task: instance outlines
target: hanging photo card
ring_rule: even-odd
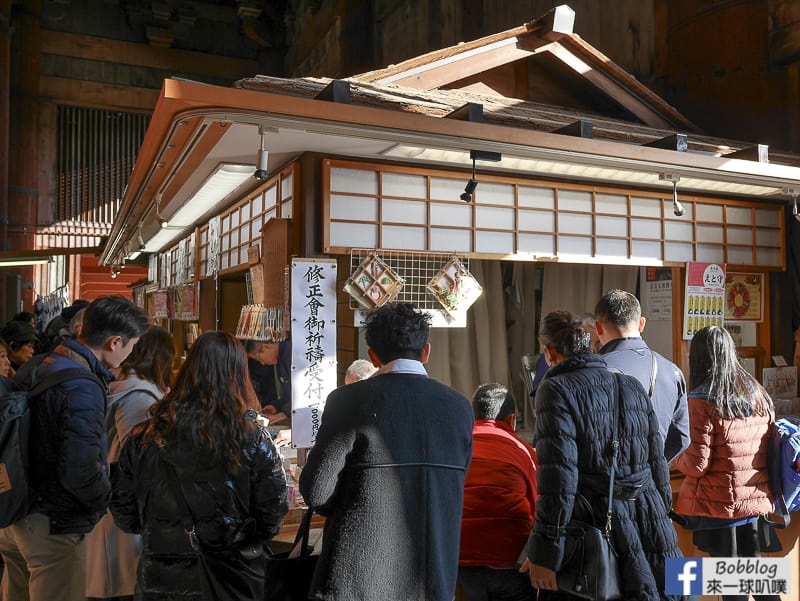
[[[395,298],[404,284],[404,280],[390,267],[374,253],[369,253],[348,279],[344,287],[345,291],[362,306],[368,309],[379,307]]]
[[[726,276],[724,312],[725,321],[742,321],[763,322],[764,295],[764,274],[742,273],[728,273]]]
[[[723,326],[724,310],[725,282],[725,264],[711,263],[689,262],[686,268],[686,278],[683,327],[683,338],[689,340],[702,328],[714,325]]]
[[[198,319],[197,302],[197,290],[194,284],[183,286],[183,292],[181,300],[179,319],[183,321],[195,321]]]
[[[461,313],[465,313],[468,309],[482,293],[482,287],[472,275],[457,258],[453,256],[431,280],[426,287],[427,291],[437,299],[449,317],[454,317]]]

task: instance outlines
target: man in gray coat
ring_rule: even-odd
[[[369,357],[379,370],[374,376],[337,389],[328,396],[317,437],[300,478],[300,490],[307,503],[318,513],[327,516],[320,558],[311,585],[311,599],[334,601],[451,601],[454,597],[458,565],[460,526],[465,475],[471,459],[473,416],[470,402],[460,393],[428,377],[424,367],[430,352],[429,317],[409,304],[388,304],[370,313],[365,323]]]
[[[664,443],[664,453],[668,462],[683,451],[690,443],[686,385],[684,375],[676,365],[661,355],[651,350],[641,337],[645,322],[638,299],[631,293],[616,289],[608,292],[599,300],[595,308],[596,330],[602,346],[599,352],[608,366],[638,379],[651,399],[659,424],[660,433]]]

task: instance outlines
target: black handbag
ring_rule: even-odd
[[[312,578],[319,555],[312,555],[314,548],[309,543],[309,537],[311,521],[313,511],[310,507],[304,515],[300,525],[291,550],[286,552],[272,554],[268,556],[265,579],[265,592],[264,601],[307,601]]]
[[[194,523],[195,519],[184,494],[180,478],[174,465],[165,460],[174,473],[177,493],[185,512],[183,516],[184,528],[192,548],[197,554],[203,598],[207,601],[260,601],[264,594],[264,577],[267,559],[263,544],[256,537],[256,524],[253,518],[245,518],[242,527],[233,535],[231,548],[218,551],[204,548],[197,535]]]
[[[581,495],[576,496],[576,505],[573,509],[573,517],[563,530],[564,538],[564,557],[557,573],[558,590],[592,601],[613,601],[622,597],[620,574],[617,557],[611,541],[611,523],[613,511],[612,507],[615,475],[619,450],[618,431],[618,417],[620,404],[618,374],[614,374],[617,387],[617,402],[613,420],[612,459],[609,481],[608,506],[603,530],[592,523],[575,518],[577,504],[585,504],[587,517],[592,515],[588,501]]]

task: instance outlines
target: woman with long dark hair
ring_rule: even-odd
[[[618,555],[622,596],[629,601],[661,601],[671,598],[665,594],[664,557],[681,557],[675,531],[668,514],[671,498],[669,474],[656,417],[646,392],[635,378],[610,372],[601,357],[590,352],[591,337],[580,321],[567,311],[555,311],[543,317],[538,335],[549,368],[537,390],[535,400],[536,415],[537,491],[534,526],[526,546],[527,556],[520,571],[529,572],[532,586],[539,589],[539,599],[575,599],[571,594],[557,590],[557,578],[565,553],[565,527],[572,518],[603,525],[608,508],[609,479],[612,466],[612,442],[615,418],[619,447],[612,505],[612,544]]]
[[[106,422],[109,464],[119,462],[120,450],[132,428],[149,417],[149,408],[169,391],[175,354],[174,344],[171,335],[166,329],[152,325],[140,338],[127,358],[120,366],[118,378],[110,383]],[[115,525],[110,511],[88,535],[87,599],[132,599],[135,591],[137,567],[142,546],[140,535],[124,533]]]
[[[143,552],[138,571],[138,586],[144,599],[204,600],[214,598],[205,583],[211,562],[224,566],[226,584],[236,589],[230,598],[262,599],[265,561],[262,553],[247,559],[243,552],[255,544],[261,549],[278,531],[287,508],[285,479],[277,451],[265,430],[256,421],[258,401],[249,378],[244,347],[231,334],[216,331],[203,333],[193,345],[171,391],[151,408],[151,418],[134,428],[120,455],[119,468],[112,474],[113,492],[110,506],[116,522],[125,532],[142,533]]]
[[[770,492],[767,459],[771,423],[774,419],[773,403],[764,389],[740,364],[733,339],[723,327],[711,326],[699,330],[691,341],[689,359],[690,371],[688,400],[691,442],[688,448],[673,460],[672,465],[686,476],[680,489],[675,507],[676,513],[686,516],[686,526],[693,531],[693,542],[701,550],[718,557],[752,557],[760,555],[764,543],[776,540],[772,528],[758,516],[770,513],[773,507]],[[724,601],[746,601],[749,595],[722,595]],[[780,600],[780,595],[764,595],[755,599]]]

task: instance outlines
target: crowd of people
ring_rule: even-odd
[[[681,556],[672,516],[693,531],[694,545],[711,556],[758,556],[774,535],[761,517],[773,510],[765,457],[774,408],[765,390],[739,363],[733,341],[724,328],[713,326],[697,331],[690,345],[688,388],[680,368],[648,347],[641,336],[646,323],[634,294],[612,289],[598,301],[592,318],[558,310],[542,316],[538,336],[545,368],[536,380],[534,446],[516,434],[517,402],[502,382],[482,383],[469,398],[427,376],[425,365],[431,352],[429,315],[406,303],[390,303],[368,313],[364,324],[368,358],[348,367],[344,385],[329,394],[315,444],[300,475],[299,488],[308,506],[326,518],[319,559],[310,584],[309,599],[320,601],[365,600],[451,601],[458,585],[466,601],[522,601],[575,598],[558,588],[558,573],[565,559],[565,527],[572,517],[601,524],[611,505],[611,543],[619,559],[622,598],[644,601],[680,598],[665,592],[665,559]],[[0,600],[209,600],[210,558],[238,599],[263,599],[267,545],[279,530],[288,506],[286,480],[276,444],[259,422],[258,413],[291,414],[279,344],[243,343],[223,331],[205,332],[195,341],[174,378],[175,351],[169,331],[150,325],[142,310],[121,297],[105,297],[70,309],[45,340],[21,313],[0,332],[0,391],[27,387],[60,370],[79,368],[86,375],[60,383],[30,406],[30,511],[26,517],[0,531],[0,553],[5,561]],[[686,474],[673,509],[668,464]],[[613,494],[609,495],[610,469],[614,469]]]

